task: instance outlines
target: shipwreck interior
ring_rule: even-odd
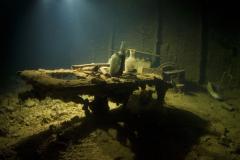
[[[224,1],[206,0],[53,0],[3,0],[1,4],[1,23],[0,74],[0,160],[137,160],[240,160],[240,27],[239,7],[234,0]]]

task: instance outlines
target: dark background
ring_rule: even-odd
[[[218,82],[224,72],[229,72],[234,78],[234,83],[239,86],[240,80],[240,55],[239,51],[240,35],[239,11],[237,3],[232,0],[223,2],[219,1],[181,0],[163,0],[159,1],[149,0],[117,0],[115,1],[83,0],[4,0],[1,3],[1,37],[2,41],[1,54],[1,74],[7,77],[14,75],[18,70],[44,68],[50,69],[57,68],[68,68],[73,64],[100,62],[106,62],[111,54],[110,50],[118,48],[122,40],[126,40],[128,48],[135,48],[138,50],[156,53],[161,55],[160,63],[168,61],[173,61],[186,70],[186,76],[189,81],[200,82],[213,81]]]

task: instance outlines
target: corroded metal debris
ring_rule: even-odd
[[[166,91],[169,86],[166,82],[163,81],[160,75],[152,74],[123,74],[118,77],[111,77],[109,74],[109,67],[101,64],[102,65],[80,65],[73,67],[75,69],[67,69],[47,70],[43,69],[33,70],[26,70],[19,72],[19,76],[23,78],[26,82],[32,85],[35,90],[38,94],[43,94],[50,93],[50,96],[57,97],[67,98],[71,100],[75,100],[88,106],[93,109],[97,107],[91,107],[91,105],[97,106],[99,104],[102,106],[107,106],[107,99],[113,100],[114,102],[126,104],[130,95],[131,95],[133,91],[139,88],[145,89],[146,85],[155,86],[158,94],[158,100],[162,103]],[[85,95],[83,94],[92,95],[96,98],[91,104],[85,100],[81,99],[78,95]]]

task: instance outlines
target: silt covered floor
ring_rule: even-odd
[[[130,99],[127,108],[119,107],[116,104],[109,102],[111,109],[109,113],[97,116],[92,115],[86,117],[81,105],[73,102],[65,102],[59,99],[53,99],[49,97],[40,100],[35,98],[29,98],[25,100],[18,99],[18,94],[31,88],[20,81],[16,84],[11,86],[1,94],[0,123],[0,159],[60,159],[64,160],[77,159],[115,160],[134,159],[196,160],[209,160],[213,159],[224,160],[236,160],[240,159],[240,105],[239,90],[224,91],[225,101],[218,101],[209,96],[207,92],[197,87],[196,89],[186,93],[178,93],[171,89],[166,94],[164,107],[159,106],[158,102],[153,98],[145,99],[136,93]]]

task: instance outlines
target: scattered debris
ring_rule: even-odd
[[[15,111],[17,109],[15,107],[9,106],[0,106],[0,114],[11,113]]]
[[[218,93],[217,92],[216,87],[212,84],[214,83],[208,82],[207,85],[207,89],[209,94],[215,99],[219,100],[223,100],[223,97]]]
[[[230,147],[230,146],[232,142],[232,140],[226,136],[224,135],[222,135],[219,140],[219,144],[220,144],[226,147]]]
[[[35,106],[38,102],[37,103],[38,100],[30,98],[29,98],[26,100],[25,101],[24,105],[27,107],[31,107]]]
[[[120,120],[114,126],[101,126],[93,130],[91,125],[96,125],[97,121],[90,123],[85,123],[85,127],[83,120],[91,121],[92,117],[84,118],[85,114],[82,109],[82,105],[74,102],[65,102],[62,100],[49,97],[40,100],[33,98],[27,99],[18,103],[18,99],[12,95],[4,104],[0,103],[0,123],[0,136],[1,140],[0,147],[0,159],[19,159],[18,154],[14,150],[4,151],[5,146],[10,145],[15,146],[19,141],[28,142],[27,145],[21,145],[26,152],[25,154],[35,154],[26,149],[33,139],[37,137],[36,141],[37,147],[31,150],[36,152],[41,155],[51,151],[52,145],[59,147],[52,150],[60,152],[58,156],[62,159],[87,159],[129,159],[140,158],[134,155],[139,146],[144,138],[151,139],[153,136],[160,137],[162,141],[158,142],[154,139],[151,141],[146,141],[151,146],[153,141],[156,144],[164,144],[153,149],[157,152],[162,152],[168,144],[175,143],[176,141],[168,143],[172,139],[167,139],[165,143],[161,143],[165,140],[164,131],[173,134],[175,130],[184,129],[182,135],[178,133],[181,141],[185,134],[189,133],[184,144],[193,135],[192,130],[182,128],[189,127],[189,124],[193,119],[189,117],[184,121],[188,114],[177,117],[177,112],[169,116],[160,116],[162,123],[156,124],[161,128],[160,132],[155,133],[151,131],[145,133],[153,133],[151,134],[140,134],[151,129],[154,131],[155,126],[147,125],[144,127],[141,126],[146,122],[141,119],[152,121],[154,125],[156,123],[151,114],[146,117],[136,115],[138,120],[135,125],[131,122],[134,114],[128,117],[130,124]],[[239,139],[236,138],[239,131],[238,125],[239,119],[238,112],[230,112],[238,109],[236,104],[231,105],[231,98],[229,103],[219,102],[210,98],[206,93],[197,93],[193,96],[185,95],[175,93],[167,97],[172,103],[173,108],[178,108],[182,111],[184,110],[189,112],[189,115],[195,114],[208,121],[213,125],[212,129],[216,132],[212,134],[207,134],[200,137],[200,141],[194,142],[193,146],[194,150],[189,150],[186,158],[192,155],[196,159],[218,159],[219,155],[236,156],[235,160],[239,159],[240,151]],[[140,93],[135,97],[131,97],[133,102],[137,101],[136,97],[141,98],[141,94],[143,98],[150,98],[154,95],[148,89],[145,93]],[[181,121],[185,122],[183,127],[174,127],[172,132],[171,125]],[[220,106],[229,111],[229,113],[218,107],[209,108],[210,102],[214,106]],[[173,118],[173,122],[169,125],[165,118]],[[88,130],[87,132],[80,132],[83,126]],[[205,151],[201,151],[198,147],[204,146]],[[46,139],[42,138],[45,134],[50,134]],[[145,107],[150,110],[150,105],[146,103]],[[82,137],[78,139],[72,139],[73,136]],[[141,99],[142,104],[148,101]],[[236,114],[236,118],[233,118],[233,113]],[[60,148],[66,148],[63,150],[57,150]],[[176,148],[170,148],[170,152]],[[199,125],[194,122],[193,126]],[[135,141],[137,145],[132,145]],[[171,136],[174,138],[178,136]]]
[[[8,135],[9,132],[7,128],[3,126],[0,126],[0,137],[4,137]]]
[[[222,108],[226,110],[231,112],[236,110],[235,109],[233,106],[232,106],[226,103],[223,103],[221,106]]]

